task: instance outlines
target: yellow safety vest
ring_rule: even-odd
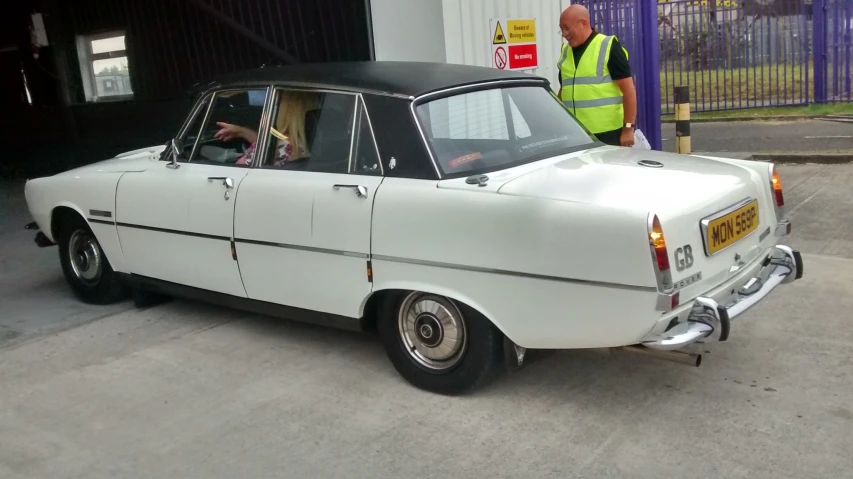
[[[612,80],[608,66],[612,40],[616,37],[596,34],[582,55],[576,69],[571,47],[564,43],[558,67],[562,80],[561,101],[591,133],[598,133],[620,129],[624,126],[623,105],[623,95],[617,84]],[[626,57],[629,53],[623,47]]]

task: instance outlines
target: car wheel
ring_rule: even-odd
[[[484,385],[497,374],[502,357],[502,333],[484,316],[472,308],[442,296],[420,292],[408,292],[389,296],[383,304],[378,320],[379,331],[387,353],[396,370],[407,380],[417,387],[441,394],[459,394],[473,390]]]
[[[119,281],[97,239],[85,221],[78,217],[66,221],[59,229],[57,236],[60,261],[65,278],[78,298],[87,303],[96,304],[109,304],[122,299],[126,292],[125,286]]]

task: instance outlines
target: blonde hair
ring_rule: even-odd
[[[294,158],[299,156],[300,147],[304,145],[305,156],[308,156],[308,147],[305,130],[305,116],[308,111],[318,108],[318,102],[315,94],[309,92],[279,91],[279,105],[274,128],[279,133],[285,137],[284,139],[273,133],[278,139],[277,146],[285,139],[293,145]]]

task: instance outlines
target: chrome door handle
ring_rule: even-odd
[[[225,185],[227,189],[233,189],[234,187],[234,182],[232,178],[228,177],[208,177],[208,180],[211,181],[216,180],[221,181],[223,185]]]
[[[358,185],[352,185],[336,184],[332,187],[336,190],[343,188],[350,188],[355,190],[358,197],[361,198],[366,198],[368,194],[368,189],[366,186]]]

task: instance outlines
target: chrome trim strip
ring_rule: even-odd
[[[203,118],[201,124],[190,154],[186,162],[191,163],[193,159],[202,136],[203,131],[206,126],[209,119],[210,113],[218,95],[222,91],[220,91],[213,94],[208,105]],[[176,161],[177,164],[177,158]]]
[[[551,276],[481,267],[422,260],[380,255],[372,255],[372,261],[384,261],[459,270],[482,273],[503,275],[542,280],[581,284],[628,290],[647,292],[655,292],[656,288],[595,281],[571,278]]]
[[[760,229],[757,227],[751,232],[733,243],[723,248],[712,254],[708,250],[708,227],[711,222],[750,204],[753,202],[758,203],[757,199],[751,197],[747,197],[739,203],[714,213],[700,220],[700,228],[703,241],[703,249],[706,256],[711,257],[722,252],[757,232]],[[758,218],[760,226],[760,204],[757,208],[759,218]]]
[[[358,94],[365,115],[373,142],[380,168],[380,176],[384,176],[384,168],[376,139],[375,134],[369,112],[365,101],[364,100],[363,95]]]
[[[530,78],[524,78],[497,80],[472,83],[433,91],[422,94],[414,98],[414,102],[421,102],[430,97],[443,95],[447,93],[459,90],[469,90],[476,91],[486,89],[491,86],[508,84],[532,84],[536,83],[544,85],[548,83],[540,77],[534,76]]]
[[[171,229],[147,226],[120,222],[113,223],[118,227],[122,227],[145,230],[164,233],[188,236],[209,239],[228,241],[230,242],[230,237],[191,232]]]
[[[111,211],[99,210],[90,209],[88,213],[92,216],[96,216],[110,218],[112,217],[112,213]]]
[[[409,105],[410,112],[420,134],[424,146],[428,154],[438,178],[441,179],[442,175],[431,146],[426,136],[423,128],[415,110],[416,101],[411,101]]]
[[[369,259],[369,254],[346,251],[312,247],[308,246],[294,245],[282,243],[253,240],[241,238],[235,238],[235,243],[241,243],[261,246],[274,247],[293,250],[344,256],[363,259]]]
[[[113,221],[110,221],[91,218],[87,218],[87,221],[90,223],[109,225],[113,226],[117,224]]]
[[[255,157],[250,168],[259,168],[266,159],[268,149],[270,142],[270,128],[273,123],[272,113],[274,105],[274,101],[277,96],[276,92],[270,84],[266,89],[265,99],[258,131],[258,141],[255,152]]]
[[[354,161],[354,150],[355,140],[358,134],[358,121],[360,109],[359,95],[355,95],[353,105],[352,124],[348,162],[347,172],[352,173]]]

